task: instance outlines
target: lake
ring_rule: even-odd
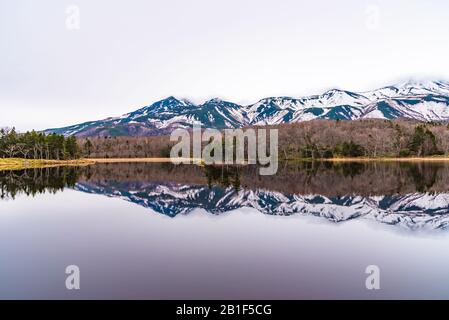
[[[97,164],[85,167],[62,167],[0,172],[0,299],[81,299],[85,298],[166,299],[291,299],[314,298],[332,299],[425,298],[448,299],[449,293],[449,164],[435,162],[376,162],[356,163],[303,162],[281,164],[276,176],[260,176],[256,166],[222,167],[144,163]],[[65,268],[74,264],[80,269],[80,290],[67,290]],[[368,290],[364,283],[369,275],[365,272],[368,265],[378,265],[380,290]]]

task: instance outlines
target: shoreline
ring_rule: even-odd
[[[279,159],[279,162],[298,161],[313,161],[346,162],[356,162],[379,161],[402,161],[406,162],[419,161],[449,161],[449,156],[431,156],[429,157],[345,157],[323,158],[301,158],[283,159]],[[157,163],[172,162],[171,158],[155,157],[153,158],[87,158],[84,160],[89,160],[98,163],[115,163],[138,162],[152,162]],[[185,161],[189,161],[193,162],[196,161],[203,162],[203,159],[189,158],[176,158],[178,162]]]
[[[283,159],[279,159],[279,162],[328,162],[433,162],[437,161],[444,162],[449,162],[449,156],[439,156],[437,157],[346,157],[324,158],[318,158],[314,159],[310,158]],[[141,162],[154,163],[168,163],[172,162],[171,158],[155,157],[157,158],[88,158],[85,160],[90,160],[96,163],[137,163]],[[177,158],[178,160],[172,163],[186,161],[195,162],[195,161],[203,163],[202,159],[199,160],[194,158]]]
[[[318,159],[314,161],[340,162],[439,162],[437,161],[444,162],[449,162],[449,156],[442,156],[440,157],[377,157],[373,158],[365,157],[356,157],[350,158],[352,157],[344,158],[345,157],[339,158],[328,158]]]
[[[86,166],[98,163],[173,163],[170,158],[157,157],[155,158],[87,158],[71,160],[50,160],[11,158],[0,158],[0,170],[17,170],[35,168],[42,168],[64,166]],[[364,157],[350,157],[328,158],[320,158],[314,159],[310,158],[282,159],[278,162],[336,162],[334,163],[343,162],[449,162],[449,156],[439,156],[437,157],[406,157],[402,158],[396,157],[378,157],[374,158]],[[193,158],[189,159],[179,157],[178,162],[192,161],[192,163],[198,160]]]
[[[170,163],[172,162],[171,158],[155,157],[151,158],[88,158],[85,160],[90,160],[94,162],[95,163],[137,163],[141,162],[145,163]],[[179,159],[175,162],[192,161],[192,162],[198,159],[192,158],[176,158]]]

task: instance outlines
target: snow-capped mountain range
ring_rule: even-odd
[[[207,128],[235,128],[256,125],[268,125],[306,121],[315,119],[350,120],[373,118],[384,119],[406,118],[421,121],[449,121],[449,83],[441,81],[409,81],[371,91],[357,93],[338,89],[332,89],[322,94],[299,98],[285,97],[272,97],[263,99],[251,105],[240,105],[216,98],[198,105],[184,99],[178,99],[172,96],[119,117],[113,117],[97,121],[92,121],[62,128],[45,130],[46,133],[55,133],[82,137],[95,136],[119,136],[123,135],[142,136],[166,134],[177,128],[188,128],[195,124],[199,124]]]
[[[350,195],[329,197],[317,194],[302,195],[298,194],[289,194],[263,189],[241,189],[237,190],[233,187],[222,188],[218,186],[190,185],[175,183],[138,183],[78,182],[74,188],[79,191],[119,198],[153,210],[159,213],[174,217],[180,214],[187,214],[196,209],[203,209],[213,214],[219,214],[245,207],[253,208],[264,214],[287,216],[295,214],[319,216],[336,223],[358,218],[368,219],[387,224],[396,225],[407,230],[426,230],[447,229],[449,225],[449,193],[435,193],[431,192],[376,196],[368,196]]]

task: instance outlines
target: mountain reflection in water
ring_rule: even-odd
[[[243,207],[252,207],[263,213],[274,215],[309,214],[323,217],[335,223],[361,217],[376,220],[383,223],[396,224],[411,229],[447,229],[449,222],[449,167],[446,163],[424,162],[376,162],[356,163],[303,162],[282,164],[275,176],[259,176],[257,166],[203,166],[142,163],[99,164],[86,167],[62,167],[13,171],[0,171],[0,199],[14,199],[16,195],[22,193],[32,196],[40,193],[61,191],[65,188],[72,188],[83,192],[121,198],[174,218],[177,214],[186,214],[198,208],[217,214]]]

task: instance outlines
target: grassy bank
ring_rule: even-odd
[[[65,166],[74,166],[87,165],[95,163],[95,162],[89,159],[65,160],[36,160],[32,159],[10,158],[0,158],[0,170],[17,170],[29,168],[40,168],[44,167]]]

